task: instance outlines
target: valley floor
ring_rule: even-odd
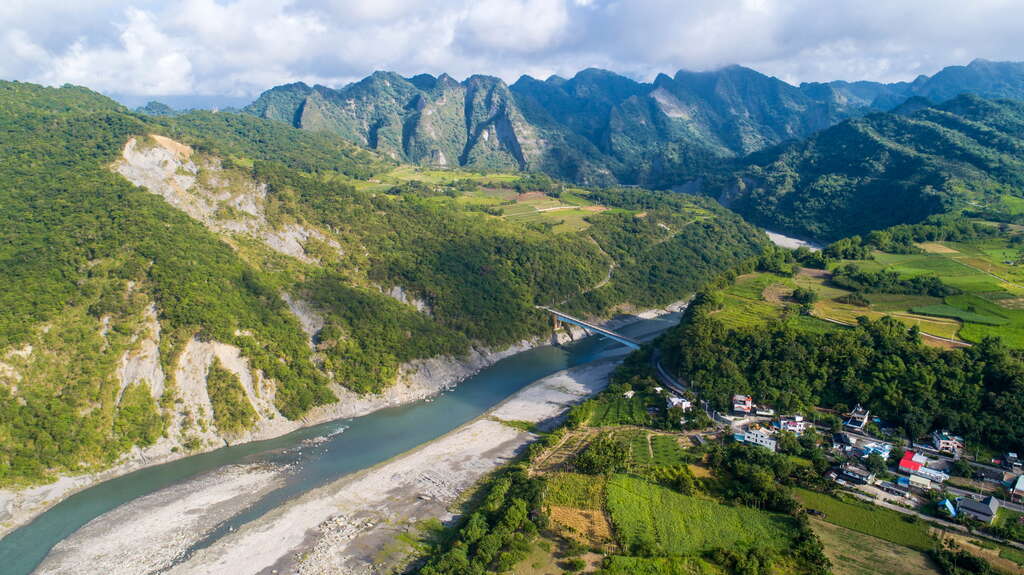
[[[175,575],[226,573],[373,573],[404,561],[414,549],[409,543],[427,518],[451,519],[450,507],[482,477],[510,460],[536,437],[523,423],[541,424],[557,418],[570,406],[603,388],[617,362],[609,359],[560,372],[531,384],[477,419],[428,444],[369,469],[338,480],[295,499],[182,561],[180,555],[224,518],[244,508],[276,481],[274,473],[262,468],[236,468],[203,477],[160,491],[98,518],[56,547],[40,568],[39,573],[83,573],[134,574],[160,571]],[[124,549],[152,549],[152,553],[136,553],[132,560],[125,558]],[[231,486],[250,485],[248,495]],[[151,525],[154,516],[161,518],[158,530]]]

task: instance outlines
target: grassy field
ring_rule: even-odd
[[[885,309],[878,309],[871,295],[872,307],[882,311],[917,317],[934,325],[944,321],[955,323],[954,336],[947,335],[948,328],[944,328],[942,333],[922,326],[922,330],[931,333],[976,342],[987,336],[998,336],[1011,346],[1024,348],[1024,267],[1014,264],[1021,256],[1021,249],[1011,243],[1007,237],[968,242],[934,242],[918,245],[926,252],[918,254],[898,254],[876,253],[873,261],[855,262],[865,270],[890,269],[907,278],[925,275],[938,275],[945,283],[963,290],[964,294],[948,297],[940,301],[923,301],[921,296],[892,296]]]
[[[626,549],[646,548],[667,556],[682,556],[694,554],[717,547],[729,547],[735,549],[766,548],[778,550],[783,549],[789,544],[793,526],[791,518],[763,512],[750,508],[725,506],[709,500],[683,495],[634,477],[625,475],[616,475],[609,480],[606,488],[608,509],[620,543]]]
[[[649,419],[647,407],[653,405],[655,399],[639,393],[630,398],[622,397],[604,397],[594,402],[594,410],[587,424],[596,427],[619,425],[644,425]]]
[[[711,575],[724,574],[725,571],[698,558],[647,558],[614,556],[610,558],[608,566],[602,571],[602,575]]]
[[[929,535],[927,526],[924,522],[911,523],[904,520],[904,515],[897,512],[872,505],[868,503],[855,501],[847,502],[828,495],[799,488],[795,488],[795,497],[806,508],[821,511],[826,514],[825,520],[833,524],[920,551],[926,551],[934,547],[934,539]]]
[[[836,328],[815,318],[854,324],[861,315],[873,319],[889,315],[910,327],[915,326],[925,333],[949,339],[976,343],[987,336],[997,336],[1013,347],[1024,347],[1024,265],[1015,265],[1024,252],[1005,237],[969,242],[931,242],[919,244],[923,253],[905,254],[874,253],[872,260],[838,262],[835,266],[854,263],[865,271],[892,270],[907,278],[934,274],[949,285],[963,290],[963,294],[942,298],[928,296],[877,293],[863,294],[867,305],[852,304],[846,297],[852,293],[829,284],[830,271],[804,270],[792,278],[766,273],[755,273],[742,276],[723,292],[725,306],[715,315],[729,327],[745,327],[783,318],[796,323],[802,329],[818,331]],[[813,308],[813,317],[801,316],[790,296],[796,287],[815,290],[819,297]]]
[[[378,192],[384,192],[397,185],[409,182],[419,182],[433,186],[450,186],[462,181],[472,181],[479,185],[479,189],[459,193],[454,198],[444,195],[432,196],[431,201],[445,202],[454,200],[458,204],[468,209],[493,208],[501,210],[503,218],[524,223],[530,222],[554,224],[554,232],[570,232],[582,230],[589,226],[586,217],[606,209],[602,206],[595,205],[585,197],[585,191],[571,187],[556,198],[536,192],[520,194],[511,187],[522,178],[522,174],[494,172],[483,173],[460,169],[427,168],[410,165],[403,165],[368,181],[350,180],[351,184],[362,190]]]
[[[929,558],[924,553],[820,520],[811,519],[812,527],[824,546],[826,554],[832,563],[832,570],[835,575],[936,575],[940,573]]]
[[[605,496],[605,478],[601,476],[585,475],[574,473],[552,473],[546,479],[545,504],[582,509],[602,509]]]

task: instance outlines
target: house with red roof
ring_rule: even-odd
[[[909,474],[920,470],[924,463],[923,456],[919,455],[912,451],[907,450],[899,463],[899,470]]]

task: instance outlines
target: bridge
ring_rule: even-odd
[[[556,320],[578,326],[586,330],[606,337],[637,351],[641,346],[640,342],[607,329],[598,326],[548,307],[542,306],[537,307],[553,315]]]

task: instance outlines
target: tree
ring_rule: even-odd
[[[886,471],[886,460],[881,455],[876,452],[871,452],[865,460],[865,464],[868,470],[875,474],[880,474]]]
[[[579,472],[591,474],[605,474],[624,469],[628,461],[628,447],[624,444],[614,440],[607,435],[602,435],[597,438],[585,449],[575,457],[575,466]]]

